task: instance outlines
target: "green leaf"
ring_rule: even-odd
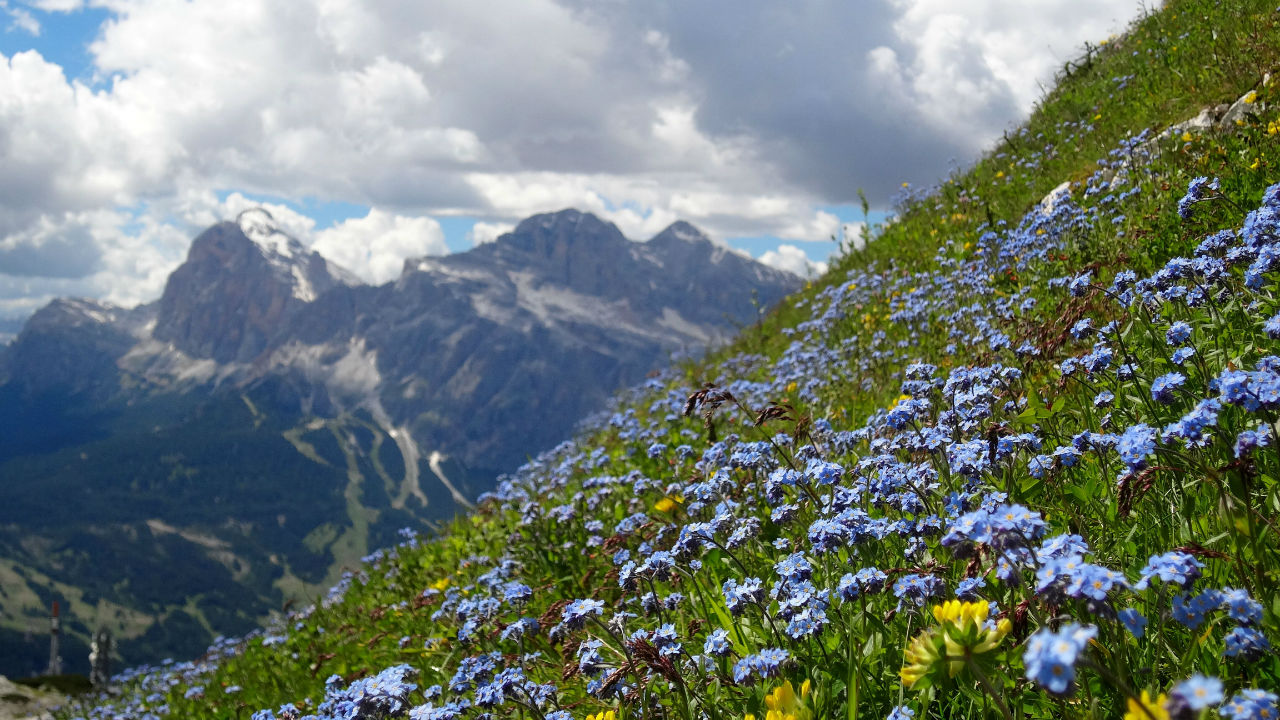
[[[1043,486],[1043,479],[1029,476],[1020,483],[1020,492],[1024,499],[1033,499],[1039,496]]]

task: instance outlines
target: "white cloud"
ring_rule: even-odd
[[[25,232],[9,235],[0,246],[0,317],[24,316],[55,296],[88,296],[130,307],[159,297],[169,273],[183,260],[191,239],[188,232],[145,215],[136,217],[126,212],[102,210],[41,217]]]
[[[831,242],[840,240],[841,220],[835,215],[825,211],[816,211],[813,216],[807,219],[798,218],[782,229],[777,235],[785,239],[822,242]]]
[[[82,9],[85,5],[84,0],[26,0],[29,5],[45,12],[72,12]]]
[[[860,251],[864,250],[867,244],[867,230],[865,222],[845,223],[841,229],[841,245],[853,251]]]
[[[814,278],[826,272],[828,263],[810,260],[808,256],[803,250],[796,246],[788,244],[782,244],[775,250],[766,251],[757,259],[763,264],[807,278]]]
[[[328,229],[318,232],[312,248],[371,283],[382,284],[400,276],[404,260],[429,255],[443,255],[448,253],[441,227],[437,221],[428,217],[409,217],[397,215],[374,208],[364,217],[348,219]]]
[[[892,25],[899,51],[883,44],[866,52],[867,67],[874,86],[902,110],[909,110],[925,118],[932,127],[975,149],[984,145],[1005,128],[993,121],[993,111],[1008,107],[1006,122],[1029,112],[1045,88],[1051,87],[1054,72],[1079,53],[1084,43],[1102,41],[1132,18],[1137,7],[1116,4],[1113,0],[1057,0],[1033,3],[992,0],[958,3],[948,0],[892,0],[900,15]]]
[[[22,7],[10,7],[5,0],[0,0],[0,10],[10,18],[9,31],[18,30],[33,36],[39,36],[41,32],[41,25],[31,13]]]
[[[474,224],[472,228],[467,234],[467,240],[472,246],[476,246],[496,240],[500,236],[513,230],[516,225],[509,223],[496,223],[479,221]]]

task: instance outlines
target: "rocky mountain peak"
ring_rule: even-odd
[[[243,235],[257,245],[265,256],[286,259],[304,255],[308,252],[299,241],[283,232],[269,211],[263,208],[250,208],[240,213],[235,220]]]
[[[631,252],[632,244],[616,226],[591,214],[568,208],[559,212],[536,215],[524,220],[512,231],[470,252],[467,261],[496,265],[504,270],[531,273],[541,281],[563,286],[578,292],[590,295],[610,294],[612,286],[621,280],[619,273]]]
[[[681,243],[691,243],[695,244],[710,243],[712,239],[699,229],[686,221],[681,220],[673,223],[651,239],[649,243],[655,246],[666,246]]]
[[[117,321],[123,312],[122,308],[110,303],[88,298],[56,298],[35,312],[27,322],[26,329],[34,331],[44,327],[58,326],[63,327],[77,327],[98,324],[107,324]]]
[[[556,212],[535,215],[519,223],[513,231],[498,238],[496,243],[541,257],[562,258],[568,255],[571,250],[586,252],[595,249],[622,246],[628,241],[614,224],[604,221],[592,214],[572,209],[567,209]]]
[[[223,362],[249,362],[259,356],[282,328],[285,318],[326,291],[340,284],[349,284],[348,275],[283,232],[275,224],[269,213],[261,208],[242,212],[235,221],[223,221],[200,234],[193,242],[186,261],[169,278],[159,303],[154,338],[167,341],[191,355]]]

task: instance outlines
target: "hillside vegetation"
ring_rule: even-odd
[[[89,717],[566,718],[1078,718],[1276,718],[1280,635],[1280,286],[1279,84],[1262,80],[1280,67],[1280,14],[1272,1],[1175,0],[1069,65],[1030,119],[974,166],[928,189],[905,188],[892,222],[712,360],[673,369],[617,401],[614,412],[590,420],[577,438],[535,459],[436,538],[405,531],[402,544],[370,556],[312,608],[290,610],[274,627],[216,645],[203,659],[127,673],[127,693],[70,713]],[[1221,103],[1198,123],[1165,130]]]

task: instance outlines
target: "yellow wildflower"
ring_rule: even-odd
[[[904,685],[911,688],[923,678],[940,672],[944,660],[948,677],[954,677],[965,668],[966,661],[995,649],[1011,629],[1011,622],[1004,618],[993,626],[988,623],[989,605],[984,602],[966,602],[952,600],[933,607],[932,613],[939,626],[921,633],[913,640],[904,653],[904,666],[899,672]]]
[[[1170,720],[1170,716],[1165,707],[1167,696],[1162,693],[1153,699],[1147,691],[1143,690],[1140,699],[1131,698],[1127,699],[1128,709],[1123,720]]]
[[[935,645],[936,638],[933,632],[922,632],[913,639],[904,652],[904,665],[900,670],[900,677],[904,686],[910,688],[930,673],[942,658],[941,649]]]
[[[431,584],[432,588],[438,591],[443,591],[450,586],[451,582],[450,578],[446,576],[438,580]]]
[[[617,720],[616,713],[612,710],[611,710],[594,715],[587,715],[585,720]]]
[[[1189,131],[1184,131],[1180,139],[1184,142],[1191,142],[1193,138]]]
[[[677,495],[675,496],[668,496],[664,497],[655,503],[654,509],[659,512],[669,512],[676,507],[676,505],[683,502],[683,496]]]
[[[798,696],[791,681],[786,681],[781,685],[775,688],[765,699],[765,704],[768,709],[764,720],[809,720],[813,715],[805,702],[811,690],[811,682],[807,679],[802,685]]]

